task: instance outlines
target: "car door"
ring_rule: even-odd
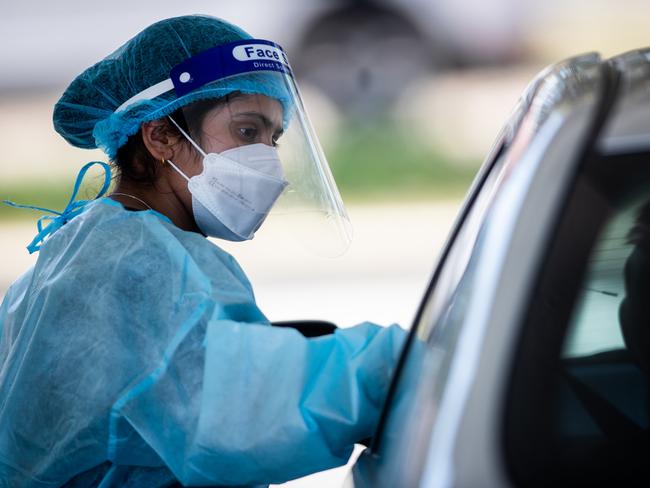
[[[347,481],[348,486],[490,486],[507,484],[507,475],[501,455],[500,415],[508,361],[511,356],[523,303],[529,294],[552,229],[578,165],[592,141],[611,88],[610,78],[598,55],[585,55],[558,64],[544,71],[528,88],[479,174],[439,261],[404,350],[377,434],[371,446],[360,457]]]

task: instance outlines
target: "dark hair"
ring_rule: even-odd
[[[124,145],[118,149],[116,157],[112,162],[116,170],[116,179],[124,178],[142,185],[152,186],[156,181],[162,162],[153,157],[144,143],[141,128],[137,133],[131,136]],[[208,111],[217,106],[227,102],[241,93],[233,92],[223,97],[212,99],[200,100],[177,110],[170,115],[174,120],[185,132],[189,133],[188,125],[184,114],[186,109],[191,110],[192,119],[202,122]],[[180,138],[182,142],[187,142],[176,126],[165,117],[165,129],[171,135]]]

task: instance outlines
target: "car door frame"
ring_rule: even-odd
[[[538,271],[538,266],[577,168],[589,152],[611,103],[613,81],[609,68],[601,63],[598,55],[586,55],[602,79],[581,105],[569,99],[552,100],[549,117],[556,111],[564,123],[560,132],[557,128],[536,134],[520,158],[507,163],[510,182],[504,186],[489,216],[490,223],[485,233],[486,244],[479,263],[479,288],[491,292],[474,294],[469,304],[469,314],[463,329],[451,368],[450,387],[446,388],[431,437],[420,484],[424,486],[479,485],[490,479],[490,485],[505,485],[507,478],[503,468],[499,438],[501,402],[509,360],[513,356],[514,335],[530,290],[529,283]],[[569,60],[546,70],[537,80],[523,115],[518,121],[514,136],[509,145],[503,145],[505,134],[479,173],[446,244],[416,318],[417,325],[451,248],[487,176],[503,153],[520,134],[522,122],[543,90],[549,100],[563,88],[548,85],[566,75]],[[385,461],[378,456],[383,430],[414,334],[412,330],[400,361],[375,441],[361,456],[349,479],[353,486],[377,486]],[[367,473],[374,472],[372,484]]]

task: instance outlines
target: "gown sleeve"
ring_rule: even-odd
[[[397,325],[386,328],[367,323],[346,329],[340,329],[330,336],[308,339],[294,330],[239,322],[218,317],[209,321],[203,335],[200,354],[193,354],[189,345],[195,342],[190,331],[170,356],[168,364],[126,394],[117,402],[113,414],[137,433],[184,485],[250,485],[282,482],[346,463],[356,442],[373,435],[395,362],[405,334]],[[134,446],[127,441],[116,447],[115,454],[132,455]]]

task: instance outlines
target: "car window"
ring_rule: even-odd
[[[618,321],[619,309],[625,296],[623,268],[634,247],[627,236],[633,226],[641,204],[637,203],[619,211],[605,227],[597,242],[589,260],[587,273],[577,301],[564,344],[563,357],[577,357],[625,347],[621,330]]]
[[[650,486],[650,305],[650,153],[601,157],[581,172],[566,208],[540,278],[524,328],[505,414],[505,453],[510,472],[517,485],[530,486],[585,485]]]

